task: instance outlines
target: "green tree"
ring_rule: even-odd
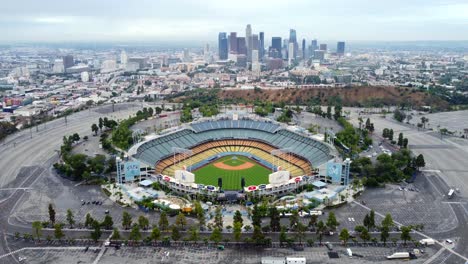
[[[340,240],[343,241],[344,245],[346,246],[348,239],[349,241],[350,236],[349,231],[345,228],[343,228],[340,233],[339,236]]]
[[[126,211],[125,210],[122,214],[122,226],[127,230],[131,227],[132,223],[132,218],[130,214]]]
[[[55,210],[52,204],[49,203],[48,209],[49,217],[49,221],[51,225],[54,225],[55,224],[55,220],[56,214]]]
[[[159,222],[158,223],[159,229],[163,231],[168,230],[169,224],[169,223],[166,212],[163,211],[160,216]]]
[[[308,225],[310,227],[312,227],[316,225],[318,220],[318,216],[314,214],[313,216],[312,214]]]
[[[39,239],[40,241],[40,239],[42,235],[42,229],[43,227],[41,222],[39,221],[35,221],[33,222],[32,223],[32,228],[35,235],[38,241]]]
[[[403,146],[402,144],[403,148],[407,148],[408,146],[408,138],[404,138],[403,141]]]
[[[220,229],[219,228],[215,228],[210,236],[210,240],[216,243],[219,243],[222,239],[222,234]]]
[[[404,141],[403,133],[399,133],[397,144],[398,146],[403,147],[403,139]]]
[[[187,224],[187,221],[185,215],[181,212],[180,211],[176,218],[175,223],[181,230],[185,230],[184,229]]]
[[[300,245],[305,237],[305,233],[307,230],[307,226],[306,226],[300,222],[297,224],[296,233],[297,231],[296,235],[299,240]]]
[[[110,238],[110,240],[120,240],[121,238],[120,233],[118,229],[119,228],[114,228],[112,234]]]
[[[424,156],[421,154],[419,154],[415,160],[414,164],[417,169],[419,170],[420,168],[425,167],[425,163]]]
[[[393,129],[390,129],[388,135],[388,139],[391,141],[393,141],[394,132]]]
[[[158,116],[162,111],[163,109],[161,107],[157,106],[156,108],[155,106],[155,112]]]
[[[381,223],[381,226],[384,226],[389,227],[389,228],[394,226],[394,224],[391,214],[387,213]]]
[[[404,245],[406,245],[407,241],[411,240],[411,234],[410,236],[411,228],[412,227],[407,226],[403,226],[400,228],[401,232],[401,240],[405,241],[404,242]]]
[[[138,225],[134,225],[132,228],[131,232],[130,230],[129,238],[130,240],[136,242],[141,240],[142,236],[140,230],[140,226]]]
[[[292,230],[296,231],[297,227],[299,223],[299,215],[297,210],[293,210],[291,216],[289,217],[290,227]]]
[[[269,211],[270,217],[270,225],[271,231],[276,232],[280,231],[281,227],[280,222],[280,216],[279,212],[275,206],[274,206],[270,208],[270,213]]]
[[[288,242],[288,238],[286,233],[286,229],[284,227],[282,228],[281,229],[279,238],[280,244],[280,246],[283,246],[283,244]]]
[[[380,239],[385,245],[390,235],[389,234],[389,227],[387,226],[382,226],[380,235]]]
[[[234,240],[237,242],[239,242],[241,237],[242,231],[242,223],[240,222],[235,222],[233,228],[233,232]]]
[[[364,242],[365,240],[365,242],[370,240],[371,238],[371,237],[367,229],[363,229],[361,233],[360,232],[360,237]]]
[[[423,116],[422,118],[421,116],[421,122],[424,129],[425,129],[426,123],[430,122],[429,121],[429,119]]]
[[[262,216],[259,209],[257,204],[255,204],[252,211],[252,225],[255,226],[261,226],[262,222]]]
[[[335,230],[340,223],[338,222],[334,213],[335,212],[330,212],[328,216],[326,224],[330,229]]]
[[[138,219],[138,224],[143,230],[147,230],[149,226],[149,219],[146,217],[142,215],[140,215]]]
[[[153,242],[155,242],[160,239],[161,233],[158,227],[154,226],[151,232],[150,237]]]
[[[106,214],[102,223],[100,224],[105,228],[103,229],[110,230],[113,228],[113,223],[114,225],[112,217],[108,214]]]
[[[243,220],[241,212],[238,210],[236,210],[236,211],[233,218],[233,222],[235,223],[237,222],[241,224],[242,226],[243,224]]]
[[[66,219],[71,229],[72,227],[73,229],[73,227],[75,223],[73,212],[70,210],[72,209],[68,209],[66,215]]]
[[[54,227],[54,235],[56,239],[61,240],[65,235],[62,230],[62,225],[60,224],[55,224]]]
[[[374,228],[375,226],[375,211],[372,209],[369,214],[369,220],[370,228]]]
[[[92,124],[91,129],[93,133],[94,131],[95,135],[97,135],[98,130],[99,132],[99,128],[96,124]]]
[[[202,207],[200,202],[199,201],[195,201],[194,206],[195,204],[195,213],[199,222],[200,227],[203,228],[205,225],[205,213]]]
[[[397,109],[397,110],[394,111],[394,119],[398,121],[398,122],[402,122],[406,117],[406,114],[404,112]]]
[[[262,231],[260,226],[254,226],[254,229],[252,235],[252,239],[254,243],[258,245],[263,244],[265,237]]]
[[[99,240],[102,235],[102,232],[100,228],[100,223],[98,221],[94,220],[92,224],[93,230],[90,234],[92,240],[93,239],[96,243]]]
[[[98,121],[98,126],[100,131],[102,131],[103,125],[103,119],[100,117]]]
[[[190,235],[189,240],[195,242],[199,240],[200,238],[199,230],[194,226],[193,225],[190,229]]]
[[[317,224],[316,232],[319,238],[319,241],[320,245],[322,244],[323,234],[324,230],[325,232],[326,227],[323,221],[320,220]]]
[[[367,229],[369,231],[371,226],[370,221],[369,215],[367,214],[366,214],[363,220],[363,223],[364,225]]]
[[[333,118],[332,117],[331,105],[330,107],[330,104],[327,108],[326,118],[327,117],[329,119]]]
[[[171,237],[173,241],[177,241],[181,239],[181,235],[177,226],[173,225],[172,226],[172,230]]]
[[[215,215],[214,219],[215,227],[219,228],[217,229],[222,229],[223,227],[223,218],[221,210],[221,207],[218,206],[215,211]]]
[[[334,114],[333,116],[335,120],[338,120],[342,115],[342,106],[340,105],[336,105],[334,108]]]
[[[90,213],[87,213],[85,218],[85,222],[84,225],[86,228],[91,227],[94,221],[95,220],[91,217]]]

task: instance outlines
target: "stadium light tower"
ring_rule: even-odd
[[[186,160],[189,157],[194,153],[189,149],[187,149],[176,147],[172,147],[173,159],[173,165],[176,165],[176,163],[178,167],[181,161],[181,157],[182,155],[182,161]],[[176,160],[176,154],[178,157],[177,163]],[[181,154],[181,155],[177,155],[177,154]]]
[[[282,149],[277,149],[273,150],[270,152],[273,157],[274,157],[273,164],[277,169],[279,166],[279,161],[284,158],[279,157],[282,155],[286,155],[286,160],[288,163],[288,170],[290,170],[291,166],[291,152],[290,148],[284,148]],[[274,169],[275,168],[272,168],[272,172]]]

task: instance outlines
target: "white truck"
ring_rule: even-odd
[[[430,245],[434,245],[436,243],[434,239],[422,239],[418,242],[422,245],[428,246]]]
[[[410,256],[409,252],[394,252],[396,253],[391,254],[393,255],[387,256],[387,259],[391,260],[392,259],[409,259],[410,257]]]

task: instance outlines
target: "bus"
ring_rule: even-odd
[[[448,193],[448,197],[449,199],[453,198],[454,193],[454,189],[450,189]]]

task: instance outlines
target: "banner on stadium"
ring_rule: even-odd
[[[290,172],[288,171],[278,171],[269,175],[269,183],[272,184],[282,184],[288,182],[288,181],[290,177]]]
[[[327,164],[327,176],[331,178],[332,180],[332,182],[341,182],[342,172],[342,165],[341,163],[329,162]]]
[[[175,179],[182,183],[188,184],[193,183],[194,183],[195,177],[196,176],[192,173],[185,170],[176,170],[175,173]]]
[[[134,180],[136,176],[140,177],[140,166],[139,162],[125,162],[124,166],[125,178],[126,181],[132,181]]]

